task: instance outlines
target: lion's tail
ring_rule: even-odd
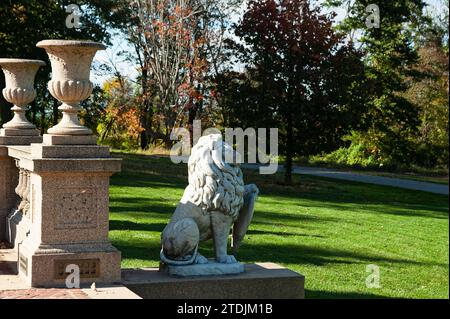
[[[198,253],[198,245],[197,245],[194,251],[194,252],[190,258],[191,259],[185,260],[173,260],[165,256],[164,249],[161,249],[160,256],[161,261],[167,265],[180,266],[190,265],[194,263],[197,257]]]

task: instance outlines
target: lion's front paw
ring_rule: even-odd
[[[228,264],[237,263],[237,262],[236,258],[232,255],[224,255],[216,258],[218,263]]]
[[[199,254],[197,254],[196,259],[194,263],[197,264],[208,264],[208,259],[205,257]]]

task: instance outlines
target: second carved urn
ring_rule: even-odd
[[[90,70],[93,59],[98,50],[103,50],[106,48],[103,44],[89,41],[59,40],[45,40],[37,43],[37,47],[45,49],[49,57],[52,68],[52,78],[48,84],[48,88],[53,97],[63,103],[59,108],[62,112],[62,118],[59,124],[48,130],[48,134],[44,135],[44,143],[53,145],[64,144],[96,144],[96,139],[91,130],[80,124],[78,117],[78,113],[80,109],[80,102],[88,98],[91,94],[94,86],[90,80]]]

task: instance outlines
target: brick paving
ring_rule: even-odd
[[[10,290],[0,291],[0,299],[90,299],[86,293],[79,289],[60,289],[56,288],[40,289],[31,288],[33,289],[19,290]]]

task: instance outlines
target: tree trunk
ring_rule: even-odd
[[[12,119],[12,114],[11,110],[10,110],[13,105],[5,100],[2,94],[0,92],[0,118],[1,116],[0,122],[0,126],[6,123]],[[3,89],[6,85],[4,76],[3,72],[0,72],[0,91],[4,90]]]
[[[147,150],[149,145],[148,136],[146,131],[145,129],[141,132],[140,137],[140,144],[141,150]]]
[[[140,135],[140,146],[142,150],[147,150],[149,147],[151,140],[150,142],[150,138],[152,135],[152,127],[153,111],[149,101],[146,101],[145,104],[144,109],[141,116],[141,119],[140,119],[143,130]]]
[[[188,127],[190,138],[190,146],[193,147],[193,123],[195,119],[196,119],[198,106],[196,106],[198,105],[193,103],[193,99],[191,96],[189,104],[190,106],[190,107],[188,111]]]
[[[43,135],[45,131],[46,127],[45,114],[45,103],[42,99],[40,107],[41,119],[41,123],[40,127],[41,135]]]
[[[288,111],[287,118],[287,146],[286,144],[287,150],[286,154],[285,175],[285,183],[288,185],[292,185],[292,181],[293,159],[293,122],[292,113]]]
[[[58,100],[54,99],[53,98],[53,102],[52,113],[53,111],[52,122],[53,126],[56,126],[58,123],[59,116],[58,107]]]
[[[105,142],[104,141],[108,136],[114,122],[114,121],[115,120],[111,119],[106,126],[106,127],[101,137],[101,143]]]
[[[31,123],[32,123],[37,126],[37,107],[36,100],[33,100],[30,104],[29,110],[31,114]]]
[[[149,87],[148,83],[149,77],[148,70],[148,66],[145,66],[142,71],[142,77],[141,82],[144,99],[143,104],[143,108],[140,120],[141,122],[141,126],[143,130],[140,135],[140,146],[142,150],[147,150],[149,147],[151,133],[152,135],[151,129],[153,114],[151,102],[149,99]],[[147,56],[144,52],[144,58],[147,62]],[[144,65],[147,65],[146,61]]]

